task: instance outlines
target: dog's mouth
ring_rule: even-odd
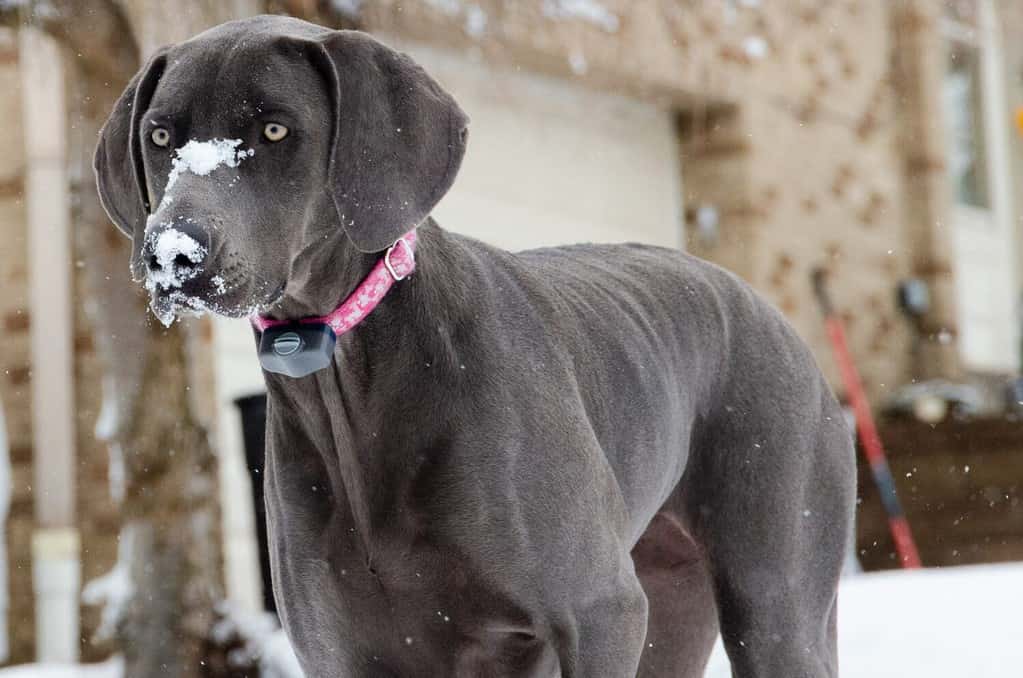
[[[150,308],[163,325],[168,327],[180,316],[199,316],[208,313],[234,318],[240,318],[263,312],[278,302],[284,296],[284,285],[254,284],[241,280],[234,280],[222,275],[203,276],[197,273],[174,288],[151,284],[148,280],[146,286],[150,293]]]
[[[181,315],[197,316],[208,312],[228,317],[242,317],[264,311],[282,298],[285,286],[271,283],[258,274],[246,260],[221,241],[212,241],[207,234],[193,229],[191,233],[184,230],[195,221],[184,218],[182,227],[168,226],[154,235],[148,236],[142,257],[146,266],[145,288],[150,292],[150,307],[154,314],[165,326],[169,326]]]
[[[208,306],[201,298],[189,295],[178,289],[172,290],[160,290],[151,292],[150,308],[163,325],[168,327],[176,320],[179,315],[193,315],[197,316],[208,310]]]

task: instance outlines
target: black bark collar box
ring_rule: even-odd
[[[290,323],[267,328],[262,331],[259,341],[258,355],[262,369],[295,378],[303,377],[327,367],[331,364],[337,336],[327,323]]]

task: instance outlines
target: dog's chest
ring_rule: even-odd
[[[537,614],[517,596],[501,592],[525,590],[513,571],[495,572],[492,562],[479,561],[479,545],[453,533],[452,524],[471,525],[468,513],[448,514],[444,522],[426,515],[424,508],[432,503],[428,492],[416,492],[421,501],[405,502],[388,514],[374,516],[366,527],[340,493],[311,492],[307,482],[287,482],[288,470],[280,469],[276,477],[268,473],[268,515],[271,520],[271,552],[276,555],[275,584],[284,622],[300,656],[317,668],[312,675],[380,676],[492,676],[547,675],[534,671],[539,662],[551,662],[549,649],[530,630]]]
[[[533,676],[538,663],[551,661],[549,649],[533,635],[529,625],[533,615],[477,576],[470,564],[453,552],[430,546],[417,546],[397,541],[377,545],[369,561],[359,548],[331,550],[327,559],[302,566],[294,561],[277,580],[287,592],[286,607],[303,611],[295,620],[301,628],[307,619],[317,620],[314,628],[308,626],[292,636],[308,639],[308,646],[296,650],[314,657],[328,657],[326,666],[314,675],[336,675],[342,666],[348,671],[342,675],[449,676]]]

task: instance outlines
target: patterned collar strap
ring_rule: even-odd
[[[415,268],[414,251],[417,237],[416,231],[412,230],[389,247],[368,275],[347,299],[342,302],[333,312],[324,316],[303,318],[296,321],[271,319],[256,315],[251,316],[252,325],[261,332],[277,326],[298,324],[307,325],[328,325],[336,336],[340,336],[353,328],[377,306],[395,282],[403,280],[411,274]]]

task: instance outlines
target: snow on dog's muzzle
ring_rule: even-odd
[[[220,191],[238,181],[238,175],[215,178],[213,172],[236,170],[242,161],[252,158],[256,152],[252,149],[240,149],[242,139],[213,139],[205,141],[192,139],[172,152],[171,165],[159,204],[147,218],[146,233],[137,256],[137,266],[133,265],[133,276],[143,279],[151,298],[150,307],[164,325],[169,326],[175,319],[179,310],[196,314],[215,309],[210,300],[225,293],[225,284],[222,275],[207,276],[213,262],[208,259],[216,254],[212,242],[215,219],[211,219],[209,205],[220,203]]]

